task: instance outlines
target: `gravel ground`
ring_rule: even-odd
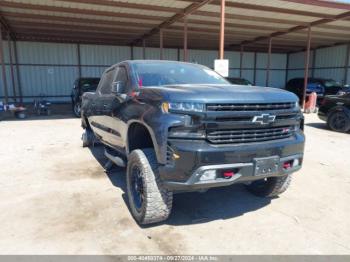
[[[101,146],[90,150],[82,147],[80,138],[82,132],[79,119],[53,117],[48,119],[34,118],[23,121],[0,121],[0,211],[0,254],[350,254],[350,178],[348,157],[350,153],[350,135],[329,131],[316,115],[306,115],[306,131],[307,140],[303,169],[295,174],[290,189],[278,198],[270,200],[258,198],[246,192],[242,185],[238,185],[210,190],[206,193],[189,193],[175,195],[173,211],[170,219],[160,225],[140,228],[131,217],[126,202],[124,169],[116,169],[109,173],[104,172],[103,165],[106,160],[103,156]]]

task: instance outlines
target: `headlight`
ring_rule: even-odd
[[[203,112],[205,107],[204,104],[200,103],[182,102],[165,102],[162,104],[162,108],[164,112],[172,111],[176,112],[177,111],[182,111],[199,112]]]
[[[295,103],[295,107],[296,109],[300,109],[299,101],[296,101]]]

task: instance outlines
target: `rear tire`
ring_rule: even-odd
[[[282,193],[286,191],[289,186],[291,182],[291,174],[279,177],[271,177],[255,181],[248,185],[247,186],[248,191],[249,191],[253,194],[260,197],[275,197]]]
[[[133,216],[139,224],[145,224],[156,223],[167,219],[171,212],[173,196],[172,192],[164,188],[160,180],[158,169],[158,164],[154,149],[146,148],[148,149],[137,149],[131,152],[128,158],[127,173],[127,192],[130,209]]]
[[[73,108],[73,112],[76,117],[79,118],[81,117],[81,104],[79,102],[75,102],[77,103],[74,103]]]
[[[350,120],[344,112],[340,111],[337,111],[333,112],[328,116],[327,123],[328,126],[331,130],[339,132],[348,132],[350,129]]]

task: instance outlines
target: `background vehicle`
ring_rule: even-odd
[[[33,106],[34,112],[38,115],[43,115],[41,114],[50,115],[51,113],[51,102],[45,99],[45,95],[43,94],[39,94],[39,96],[40,98],[34,100],[34,104]]]
[[[100,80],[100,78],[93,78],[89,77],[87,78],[79,78],[75,80],[73,88],[71,94],[72,106],[73,112],[75,116],[80,117],[81,99],[82,94],[85,92],[94,92],[96,89]]]
[[[350,93],[350,89],[349,85],[345,85],[341,90],[340,89],[336,95],[343,95],[347,93]]]
[[[350,93],[346,93],[342,95],[326,96],[321,105],[319,109],[318,114],[319,118],[327,122],[329,128],[335,131],[342,132],[348,132],[350,129]]]
[[[291,174],[301,168],[304,147],[303,118],[295,95],[287,91],[271,88],[251,87],[232,85],[215,72],[205,66],[172,61],[134,60],[120,63],[111,67],[104,72],[96,92],[88,92],[83,95],[82,108],[83,146],[91,145],[95,137],[106,146],[106,156],[112,162],[120,166],[127,166],[127,193],[131,212],[137,222],[143,224],[158,222],[167,218],[171,212],[173,192],[194,191],[202,191],[214,187],[226,186],[236,183],[246,183],[250,192],[263,197],[274,197],[286,190],[291,180]]]
[[[342,89],[342,85],[334,80],[330,79],[314,78],[309,78],[308,81],[307,89],[306,90],[306,94],[310,94],[310,93],[314,92],[317,94],[318,98],[318,104],[322,101],[323,97],[327,95],[333,95],[337,94],[338,91]],[[303,94],[304,78],[295,78],[290,80],[289,80],[286,86],[286,90],[292,92],[298,96],[301,101]]]
[[[242,78],[235,78],[227,77],[229,78],[225,78],[232,84],[238,85],[242,85],[253,86],[253,85],[249,80]]]

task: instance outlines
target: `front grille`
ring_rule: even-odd
[[[295,133],[295,128],[292,126],[284,126],[282,127],[265,128],[253,129],[243,129],[223,130],[219,130],[211,131],[207,133],[207,140],[214,144],[225,144],[232,143],[232,144],[261,142],[266,141],[289,138]]]
[[[295,107],[295,103],[291,102],[286,102],[288,103],[264,103],[236,104],[207,104],[207,111],[255,111],[274,110],[283,110],[292,109]]]
[[[241,122],[243,121],[250,122],[253,120],[254,116],[237,116],[233,117],[217,117],[216,116],[215,121],[220,122]],[[297,118],[297,114],[296,113],[288,114],[290,113],[282,115],[277,115],[275,119],[278,120],[282,120],[295,119]]]

